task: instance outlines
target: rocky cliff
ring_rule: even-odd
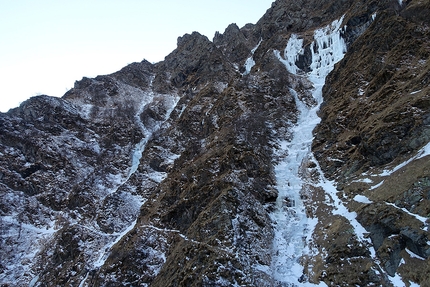
[[[179,37],[176,49],[161,62],[153,64],[146,61],[130,64],[114,74],[79,80],[62,98],[40,96],[31,98],[18,107],[0,115],[0,283],[4,286],[393,286],[430,286],[430,243],[429,226],[430,204],[429,125],[430,63],[430,5],[428,1],[368,0],[299,1],[277,0],[256,24],[248,24],[241,28],[233,23],[211,40],[196,32]]]

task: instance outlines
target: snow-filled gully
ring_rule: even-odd
[[[309,107],[300,101],[296,92],[292,88],[290,93],[294,96],[299,114],[296,126],[292,130],[293,136],[291,142],[281,140],[277,154],[288,154],[275,165],[275,172],[279,194],[276,203],[276,209],[271,215],[274,225],[275,234],[273,246],[272,274],[275,281],[281,286],[315,286],[315,284],[309,283],[303,275],[303,267],[300,263],[300,259],[305,255],[313,253],[308,244],[318,219],[312,219],[307,217],[304,205],[300,197],[300,193],[305,183],[299,172],[300,167],[305,160],[312,159],[311,145],[313,138],[312,131],[320,121],[317,112],[322,101],[322,88],[328,75],[336,63],[342,59],[346,49],[346,45],[340,34],[343,17],[326,27],[315,31],[313,45],[315,49],[311,48],[312,56],[311,72],[301,75],[312,82],[314,87],[312,94],[317,103],[314,107]],[[295,63],[299,55],[303,53],[303,40],[297,35],[292,35],[283,54],[275,50],[275,54],[286,67],[289,72],[297,75],[300,70]],[[328,181],[321,179],[321,186],[326,188]],[[326,190],[327,195],[332,196],[330,190]],[[346,208],[341,212],[349,213]],[[322,281],[319,285],[326,286]],[[343,214],[347,219],[352,218]],[[356,226],[357,222],[352,225]]]

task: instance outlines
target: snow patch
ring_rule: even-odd
[[[371,189],[368,190],[373,190],[378,188],[379,187],[383,185],[384,181],[383,179],[381,182],[369,188]]]
[[[389,176],[398,170],[404,167],[413,161],[424,157],[430,155],[430,142],[428,143],[418,151],[416,155],[402,163],[390,170],[385,170],[381,173],[378,175],[383,176]]]
[[[386,202],[386,204],[395,207],[397,209],[399,209],[408,214],[414,217],[418,220],[422,222],[427,229],[428,232],[429,227],[427,223],[427,218],[411,212],[405,208],[401,208],[392,203]]]
[[[228,83],[218,82],[217,81],[214,85],[218,92],[221,93],[228,87]]]
[[[405,286],[405,283],[403,281],[401,276],[397,273],[396,272],[395,276],[390,278],[390,282],[391,282],[393,286]]]
[[[374,203],[366,197],[367,196],[361,195],[357,195],[352,199],[355,201],[361,203],[367,204]]]
[[[409,254],[411,258],[415,258],[419,259],[423,261],[427,260],[426,259],[417,255],[411,251],[407,248],[405,248],[405,251]]]
[[[417,154],[417,158],[415,159],[419,159],[424,157],[428,155],[430,155],[430,142],[428,143],[424,146],[424,147],[419,150]]]
[[[370,184],[374,182],[370,179],[368,178],[362,178],[364,179],[355,180],[351,182],[359,182],[368,183]]]
[[[357,215],[355,212],[350,212],[337,195],[336,185],[334,181],[329,181],[322,176],[322,181],[321,179],[319,186],[323,188],[329,196],[332,202],[328,205],[332,205],[334,209],[332,214],[342,216],[347,219],[353,228],[355,233],[360,241],[364,243],[368,246],[371,246],[372,244],[369,238],[366,238],[367,231],[365,229],[356,219]],[[373,258],[376,258],[376,253],[373,247],[369,247],[369,250]],[[322,171],[320,171],[322,175]]]

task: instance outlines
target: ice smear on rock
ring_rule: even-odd
[[[246,61],[244,65],[245,67],[245,72],[242,74],[245,75],[249,74],[252,68],[255,64],[255,62],[253,58],[253,56],[255,52],[258,48],[260,45],[262,41],[262,38],[257,45],[256,47],[251,50],[251,57],[249,57]]]
[[[326,27],[315,31],[312,54],[311,72],[305,75],[315,86],[312,92],[317,105],[309,108],[306,104],[301,102],[296,92],[291,88],[291,93],[295,99],[297,107],[300,113],[296,125],[293,129],[293,137],[291,142],[284,141],[280,143],[281,149],[277,150],[277,154],[287,154],[285,158],[281,158],[275,168],[275,173],[277,181],[278,197],[276,203],[276,210],[270,215],[274,223],[275,234],[272,267],[274,279],[282,286],[316,286],[307,281],[303,266],[299,263],[303,255],[314,253],[309,247],[306,240],[310,240],[317,221],[316,219],[307,218],[305,208],[300,196],[306,180],[298,173],[303,162],[312,158],[311,145],[313,138],[312,131],[320,121],[317,112],[322,101],[322,88],[325,82],[325,78],[333,68],[335,63],[341,60],[346,50],[346,44],[340,35],[343,18]],[[303,40],[293,33],[284,52],[283,58],[277,50],[275,54],[286,67],[289,72],[297,75],[300,71],[296,64],[299,55],[303,53]],[[318,285],[325,286],[321,281]]]
[[[106,248],[103,248],[99,258],[94,264],[94,267],[98,268],[104,265],[105,262],[109,254],[110,249],[117,243],[130,231],[134,228],[137,222],[137,220],[135,220],[130,224],[131,225],[124,230],[124,231],[119,234],[116,235],[116,237],[115,241],[111,242],[104,247]]]
[[[179,96],[175,95],[157,95],[151,91],[150,91],[147,97],[145,97],[135,117],[137,123],[143,132],[144,136],[140,142],[135,147],[131,156],[131,164],[129,172],[126,178],[121,182],[119,184],[114,191],[115,192],[130,179],[130,178],[138,169],[142,155],[148,142],[151,138],[154,132],[160,129],[163,124],[169,119],[171,113],[174,109],[179,100]],[[163,104],[165,105],[166,111],[163,120],[157,122],[154,126],[150,127],[145,126],[140,120],[139,116],[147,105],[151,103],[156,96],[162,96],[164,100]],[[102,267],[109,256],[112,248],[117,243],[131,231],[135,226],[138,218],[135,218],[122,232],[114,234],[110,234],[111,240],[108,241],[98,254],[97,253],[93,254],[99,258],[93,262],[92,267],[94,271]],[[157,174],[157,175],[152,174],[147,176],[152,180],[160,183],[165,176]],[[140,196],[134,196],[137,201],[133,203],[138,205],[136,211],[140,210],[140,208],[145,201]],[[80,286],[86,286],[86,282],[89,273],[87,273],[84,279],[81,281]],[[172,157],[170,158],[172,161],[176,158]],[[136,212],[136,217],[137,217],[138,212]]]

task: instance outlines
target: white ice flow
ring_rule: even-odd
[[[252,68],[255,64],[255,62],[253,58],[253,56],[255,52],[258,48],[260,45],[262,41],[262,38],[257,45],[257,46],[252,49],[251,52],[251,57],[249,57],[246,61],[244,65],[245,67],[245,72],[242,74],[245,75],[249,74]]]
[[[299,57],[299,55],[303,55],[304,54],[303,43],[303,39],[300,39],[297,34],[292,34],[290,38],[284,51],[284,55],[285,59],[281,56],[279,51],[275,50],[274,52],[277,57],[286,67],[289,72],[293,74],[298,74],[296,73],[300,70],[295,64]]]
[[[311,240],[311,236],[316,223],[316,219],[307,218],[304,206],[299,194],[305,182],[299,174],[299,170],[303,161],[312,158],[311,145],[313,138],[312,131],[320,121],[317,112],[322,101],[322,89],[326,77],[333,68],[335,63],[341,60],[346,50],[346,45],[340,34],[343,17],[326,27],[315,31],[314,36],[314,41],[311,46],[312,56],[311,72],[302,75],[310,80],[314,85],[313,96],[317,102],[317,106],[309,107],[300,101],[296,92],[291,89],[291,93],[295,98],[296,104],[300,113],[296,125],[293,129],[293,136],[291,142],[284,141],[280,142],[281,150],[276,151],[280,154],[288,154],[275,166],[275,173],[277,181],[277,188],[279,193],[276,203],[276,209],[271,215],[274,222],[275,236],[274,240],[272,268],[274,279],[278,281],[281,286],[316,286],[310,283],[302,276],[304,269],[300,262],[301,257],[312,252],[307,245],[307,240]],[[282,56],[278,50],[275,54],[281,62],[285,64],[288,71],[297,75],[300,70],[295,64],[299,54],[303,54],[303,40],[297,35],[292,35]],[[325,286],[323,282],[318,285]]]

